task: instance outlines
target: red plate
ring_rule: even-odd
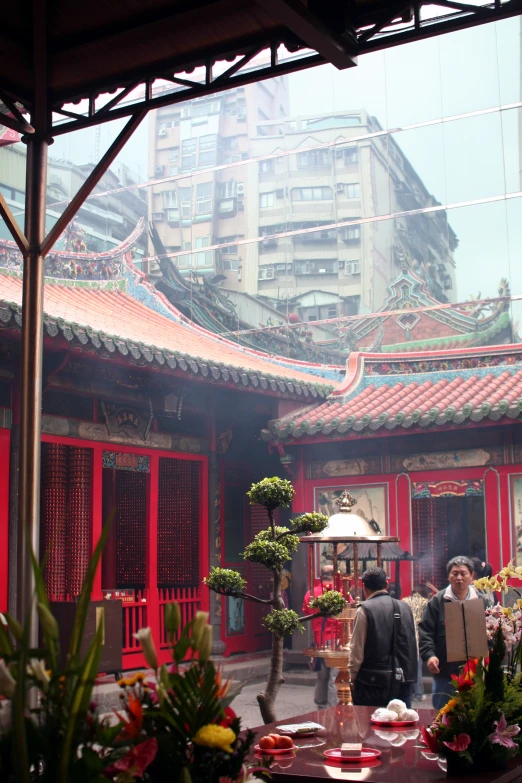
[[[414,725],[419,722],[415,720],[407,721],[380,721],[371,719],[371,723],[378,726],[389,727],[406,727]]]
[[[368,748],[361,748],[361,756],[345,757],[341,755],[341,748],[333,748],[335,749],[324,750],[323,755],[330,760],[333,760],[344,763],[358,763],[370,761],[379,758],[381,755],[381,751]]]
[[[277,755],[288,754],[296,749],[295,745],[289,748],[285,748],[275,749],[277,748],[269,749],[262,749],[259,745],[255,745],[254,750],[259,753],[265,755]]]

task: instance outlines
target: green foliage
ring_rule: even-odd
[[[227,593],[234,594],[243,592],[246,585],[246,581],[239,572],[229,569],[217,567],[212,567],[209,576],[204,578],[203,582],[212,590],[219,593]]]
[[[287,609],[281,609],[279,610],[274,610],[270,613],[266,615],[262,621],[266,628],[272,633],[276,635],[283,636],[291,634],[297,630],[303,633],[304,627],[300,621],[299,617],[295,611]]]
[[[251,489],[246,493],[250,500],[250,505],[254,505],[258,504],[266,507],[268,511],[272,511],[278,507],[284,508],[289,507],[295,494],[292,484],[289,480],[273,477],[271,478],[265,478],[259,482],[252,484]]]
[[[309,604],[310,607],[319,611],[322,616],[336,616],[342,612],[346,605],[346,600],[339,592],[329,590],[312,599]]]
[[[322,514],[315,512],[309,512],[300,515],[289,522],[293,531],[300,534],[305,533],[311,533],[313,534],[320,533],[328,526],[328,517]]]
[[[289,547],[285,543],[273,540],[259,540],[257,535],[253,542],[246,547],[242,556],[249,561],[261,564],[270,569],[274,569],[278,570],[282,568],[285,562],[289,560],[291,556]]]
[[[522,692],[520,688],[520,675],[510,681],[503,669],[505,646],[501,627],[494,635],[493,645],[487,666],[483,660],[470,660],[461,670],[460,674],[454,678],[454,696],[439,713],[429,732],[431,736],[430,749],[446,757],[463,769],[473,764],[477,769],[503,766],[509,758],[519,753],[522,739],[516,732],[522,718]],[[456,738],[465,738],[468,747],[450,748],[446,743],[452,744]],[[497,731],[503,731],[502,742],[499,741]]]
[[[91,697],[102,647],[103,624],[98,629],[86,651],[82,652],[83,634],[94,578],[112,520],[112,516],[103,531],[87,570],[81,594],[78,601],[65,668],[60,665],[60,628],[51,611],[42,570],[31,547],[29,553],[35,585],[35,604],[40,621],[43,645],[41,649],[32,649],[29,642],[32,611],[30,607],[23,625],[8,615],[5,624],[0,621],[0,692],[11,701],[11,717],[3,720],[0,730],[0,780],[8,782],[29,783],[36,780],[42,783],[97,783],[101,780],[114,780],[106,770],[135,745],[131,737],[115,745],[113,741],[120,728],[92,730],[93,720]],[[28,691],[38,694],[37,705],[33,708],[28,702]]]

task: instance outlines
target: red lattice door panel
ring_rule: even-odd
[[[247,627],[251,629],[252,637],[254,641],[254,651],[266,649],[271,646],[271,636],[266,630],[262,622],[265,615],[269,612],[271,607],[255,603],[248,603]],[[248,563],[247,570],[248,586],[251,593],[259,598],[270,599],[273,588],[272,572],[262,565],[255,563]],[[250,507],[250,532],[249,541],[253,540],[256,534],[268,527],[269,523],[265,508],[258,505]],[[276,509],[275,516],[276,525],[278,522],[278,512]]]

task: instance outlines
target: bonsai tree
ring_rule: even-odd
[[[245,592],[246,580],[236,570],[214,567],[203,581],[212,590],[220,595],[231,596],[271,606],[271,612],[261,621],[272,634],[272,647],[271,662],[268,680],[265,690],[257,696],[263,721],[269,723],[276,721],[275,701],[283,679],[283,642],[285,636],[296,631],[304,632],[303,623],[317,616],[336,616],[345,608],[345,600],[341,594],[335,591],[329,591],[317,597],[313,598],[313,585],[311,589],[312,599],[309,606],[317,610],[316,614],[300,616],[293,610],[285,608],[281,591],[283,566],[298,548],[300,535],[323,532],[328,523],[328,517],[318,513],[305,513],[292,520],[289,527],[276,526],[273,512],[279,507],[289,507],[295,493],[290,481],[273,476],[253,484],[247,494],[251,505],[259,504],[266,508],[269,524],[267,529],[260,531],[242,553],[245,560],[263,565],[273,573],[272,598],[263,599]]]

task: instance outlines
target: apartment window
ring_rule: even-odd
[[[284,277],[292,274],[293,270],[293,265],[290,261],[290,263],[280,263],[274,264],[275,277],[278,278]]]
[[[196,259],[196,266],[200,268],[203,267],[213,267],[213,251],[203,251],[194,254]]]
[[[179,172],[179,166],[177,165],[169,165],[168,170],[169,168],[169,174],[170,176],[174,176],[178,174]]]
[[[276,194],[272,191],[273,192],[261,193],[259,195],[259,204],[260,208],[270,208],[275,206],[275,200]]]
[[[219,209],[220,213],[231,213],[235,211],[235,199],[228,199],[226,200],[221,200],[219,204]]]
[[[192,242],[190,241],[184,241],[183,244],[183,250],[191,250],[192,248]]]
[[[202,183],[197,185],[196,192],[196,215],[204,215],[211,214],[212,210],[212,181],[207,183]]]
[[[292,188],[291,195],[292,201],[310,201],[333,200],[333,192],[331,187],[305,187],[303,188]]]
[[[192,187],[179,187],[178,190],[178,194],[180,205],[181,211],[181,215],[182,219],[186,220],[190,220],[192,216]]]
[[[275,162],[272,158],[268,160],[264,160],[259,162],[259,172],[263,174],[269,173],[273,173],[275,168]]]
[[[344,165],[350,165],[357,164],[358,160],[358,151],[357,147],[350,147],[342,150],[344,161]]]
[[[342,240],[348,243],[358,244],[360,242],[361,230],[359,225],[355,226],[345,226],[340,229],[340,236]]]
[[[168,152],[168,158],[170,162],[179,162],[179,151],[180,153],[179,147],[173,147],[175,148],[170,148]]]
[[[177,224],[179,221],[179,209],[176,208],[166,209],[167,215],[167,221],[171,224]]]
[[[295,275],[309,275],[332,274],[336,274],[338,269],[338,263],[336,259],[315,259],[311,260],[295,260]]]
[[[178,193],[174,190],[170,191],[163,191],[161,195],[162,197],[162,206],[164,209],[171,208],[178,208]]]
[[[225,116],[235,116],[237,112],[237,106],[236,102],[230,102],[225,104]]]
[[[199,168],[216,165],[217,160],[217,137],[214,133],[209,135],[201,136],[199,140]]]
[[[190,171],[196,169],[197,145],[197,139],[184,140],[182,144],[182,171]]]
[[[313,130],[360,125],[360,116],[338,115],[337,116],[323,117],[315,119],[302,120],[302,128]]]
[[[218,183],[218,199],[227,199],[232,198],[236,196],[236,186],[237,184],[235,180],[228,180],[230,181]]]
[[[359,183],[350,183],[345,185],[345,190],[346,198],[351,199],[355,199],[360,197],[360,187]]]
[[[239,268],[239,260],[231,259],[224,259],[222,262],[222,269],[225,271],[237,271]]]
[[[345,262],[344,273],[345,276],[357,275],[360,274],[360,260],[354,260],[356,261]]]
[[[334,318],[337,316],[338,312],[337,304],[332,306],[328,306],[327,311],[326,317],[329,318]]]
[[[177,264],[180,269],[186,268],[190,268],[192,265],[192,257],[191,253],[186,255],[178,256],[177,260]]]
[[[236,234],[231,236],[223,237],[217,239],[217,244],[221,245],[226,244],[229,246],[220,248],[220,255],[236,255],[238,252],[238,245],[234,244],[228,244],[235,242],[237,238]]]
[[[316,150],[310,150],[301,152],[297,154],[297,162],[298,168],[321,167],[328,166],[330,162],[329,150],[325,149],[318,149]]]
[[[194,241],[194,248],[197,249],[207,247],[210,245],[210,237],[211,236],[208,235],[204,236],[200,236],[195,238]]]

